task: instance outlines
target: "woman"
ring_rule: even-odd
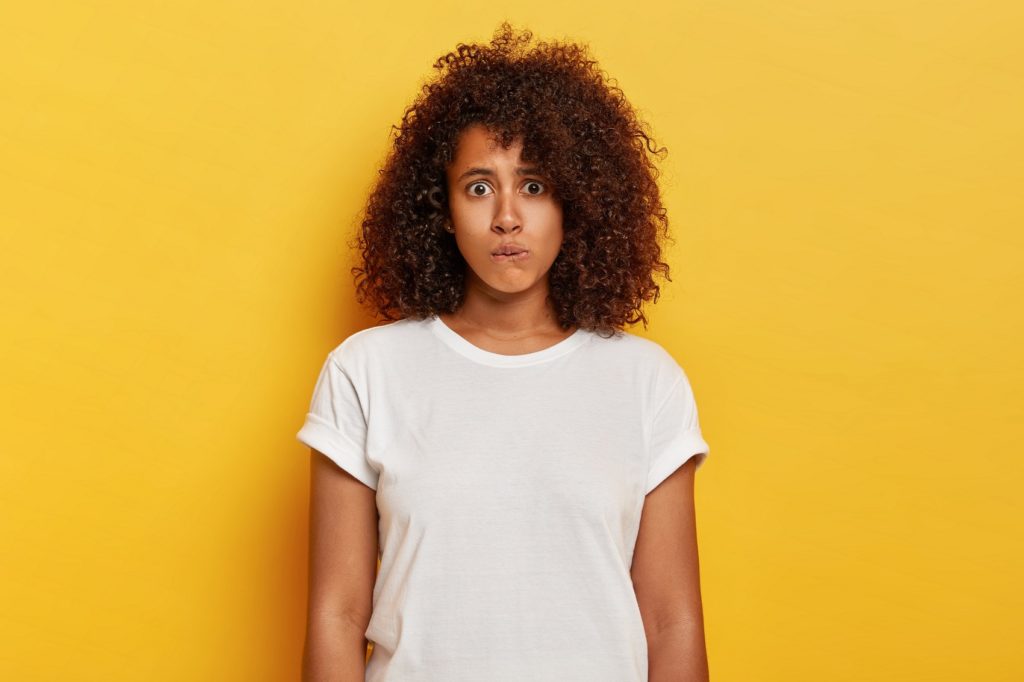
[[[657,343],[621,330],[626,323],[647,322],[639,306],[659,296],[653,273],[669,274],[657,239],[668,231],[645,126],[580,45],[542,42],[530,48],[531,32],[515,33],[505,22],[488,45],[462,45],[434,63],[439,75],[408,108],[367,206],[358,243],[357,296],[386,322],[352,334],[328,354],[298,439],[312,448],[310,583],[304,680],[431,682],[706,680],[707,674],[693,504],[694,472],[708,455],[691,386],[681,366]]]

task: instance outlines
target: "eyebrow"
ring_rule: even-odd
[[[472,175],[495,176],[496,174],[493,169],[482,167],[470,167],[458,177],[457,182],[462,180]],[[538,167],[533,166],[525,167],[521,166],[516,168],[517,175],[543,175],[542,170]]]

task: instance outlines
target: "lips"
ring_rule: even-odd
[[[517,244],[503,244],[499,249],[491,253],[489,258],[497,263],[516,262],[529,258],[529,251],[524,247]]]
[[[528,251],[525,246],[513,243],[508,243],[500,246],[499,248],[492,252],[492,255],[499,256],[513,256]]]

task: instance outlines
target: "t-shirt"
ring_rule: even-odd
[[[647,643],[630,570],[645,495],[692,456],[700,467],[710,450],[700,430],[694,395],[684,370],[659,343],[621,330],[609,339],[582,328],[548,348],[520,355],[495,354],[471,343],[437,317],[405,318],[353,333],[329,353],[314,388],[310,409],[296,437],[375,490],[379,521],[380,568],[373,591],[373,612],[364,636],[375,645],[365,673],[366,682],[647,682]]]

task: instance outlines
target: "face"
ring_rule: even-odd
[[[494,295],[515,294],[548,286],[548,272],[561,247],[563,238],[562,209],[554,197],[550,183],[540,172],[521,161],[522,140],[516,140],[509,149],[503,149],[482,125],[472,125],[462,132],[457,145],[455,156],[446,173],[451,221],[458,247],[469,267],[467,274],[472,284],[483,287]],[[504,244],[523,251],[517,255],[495,255]]]

